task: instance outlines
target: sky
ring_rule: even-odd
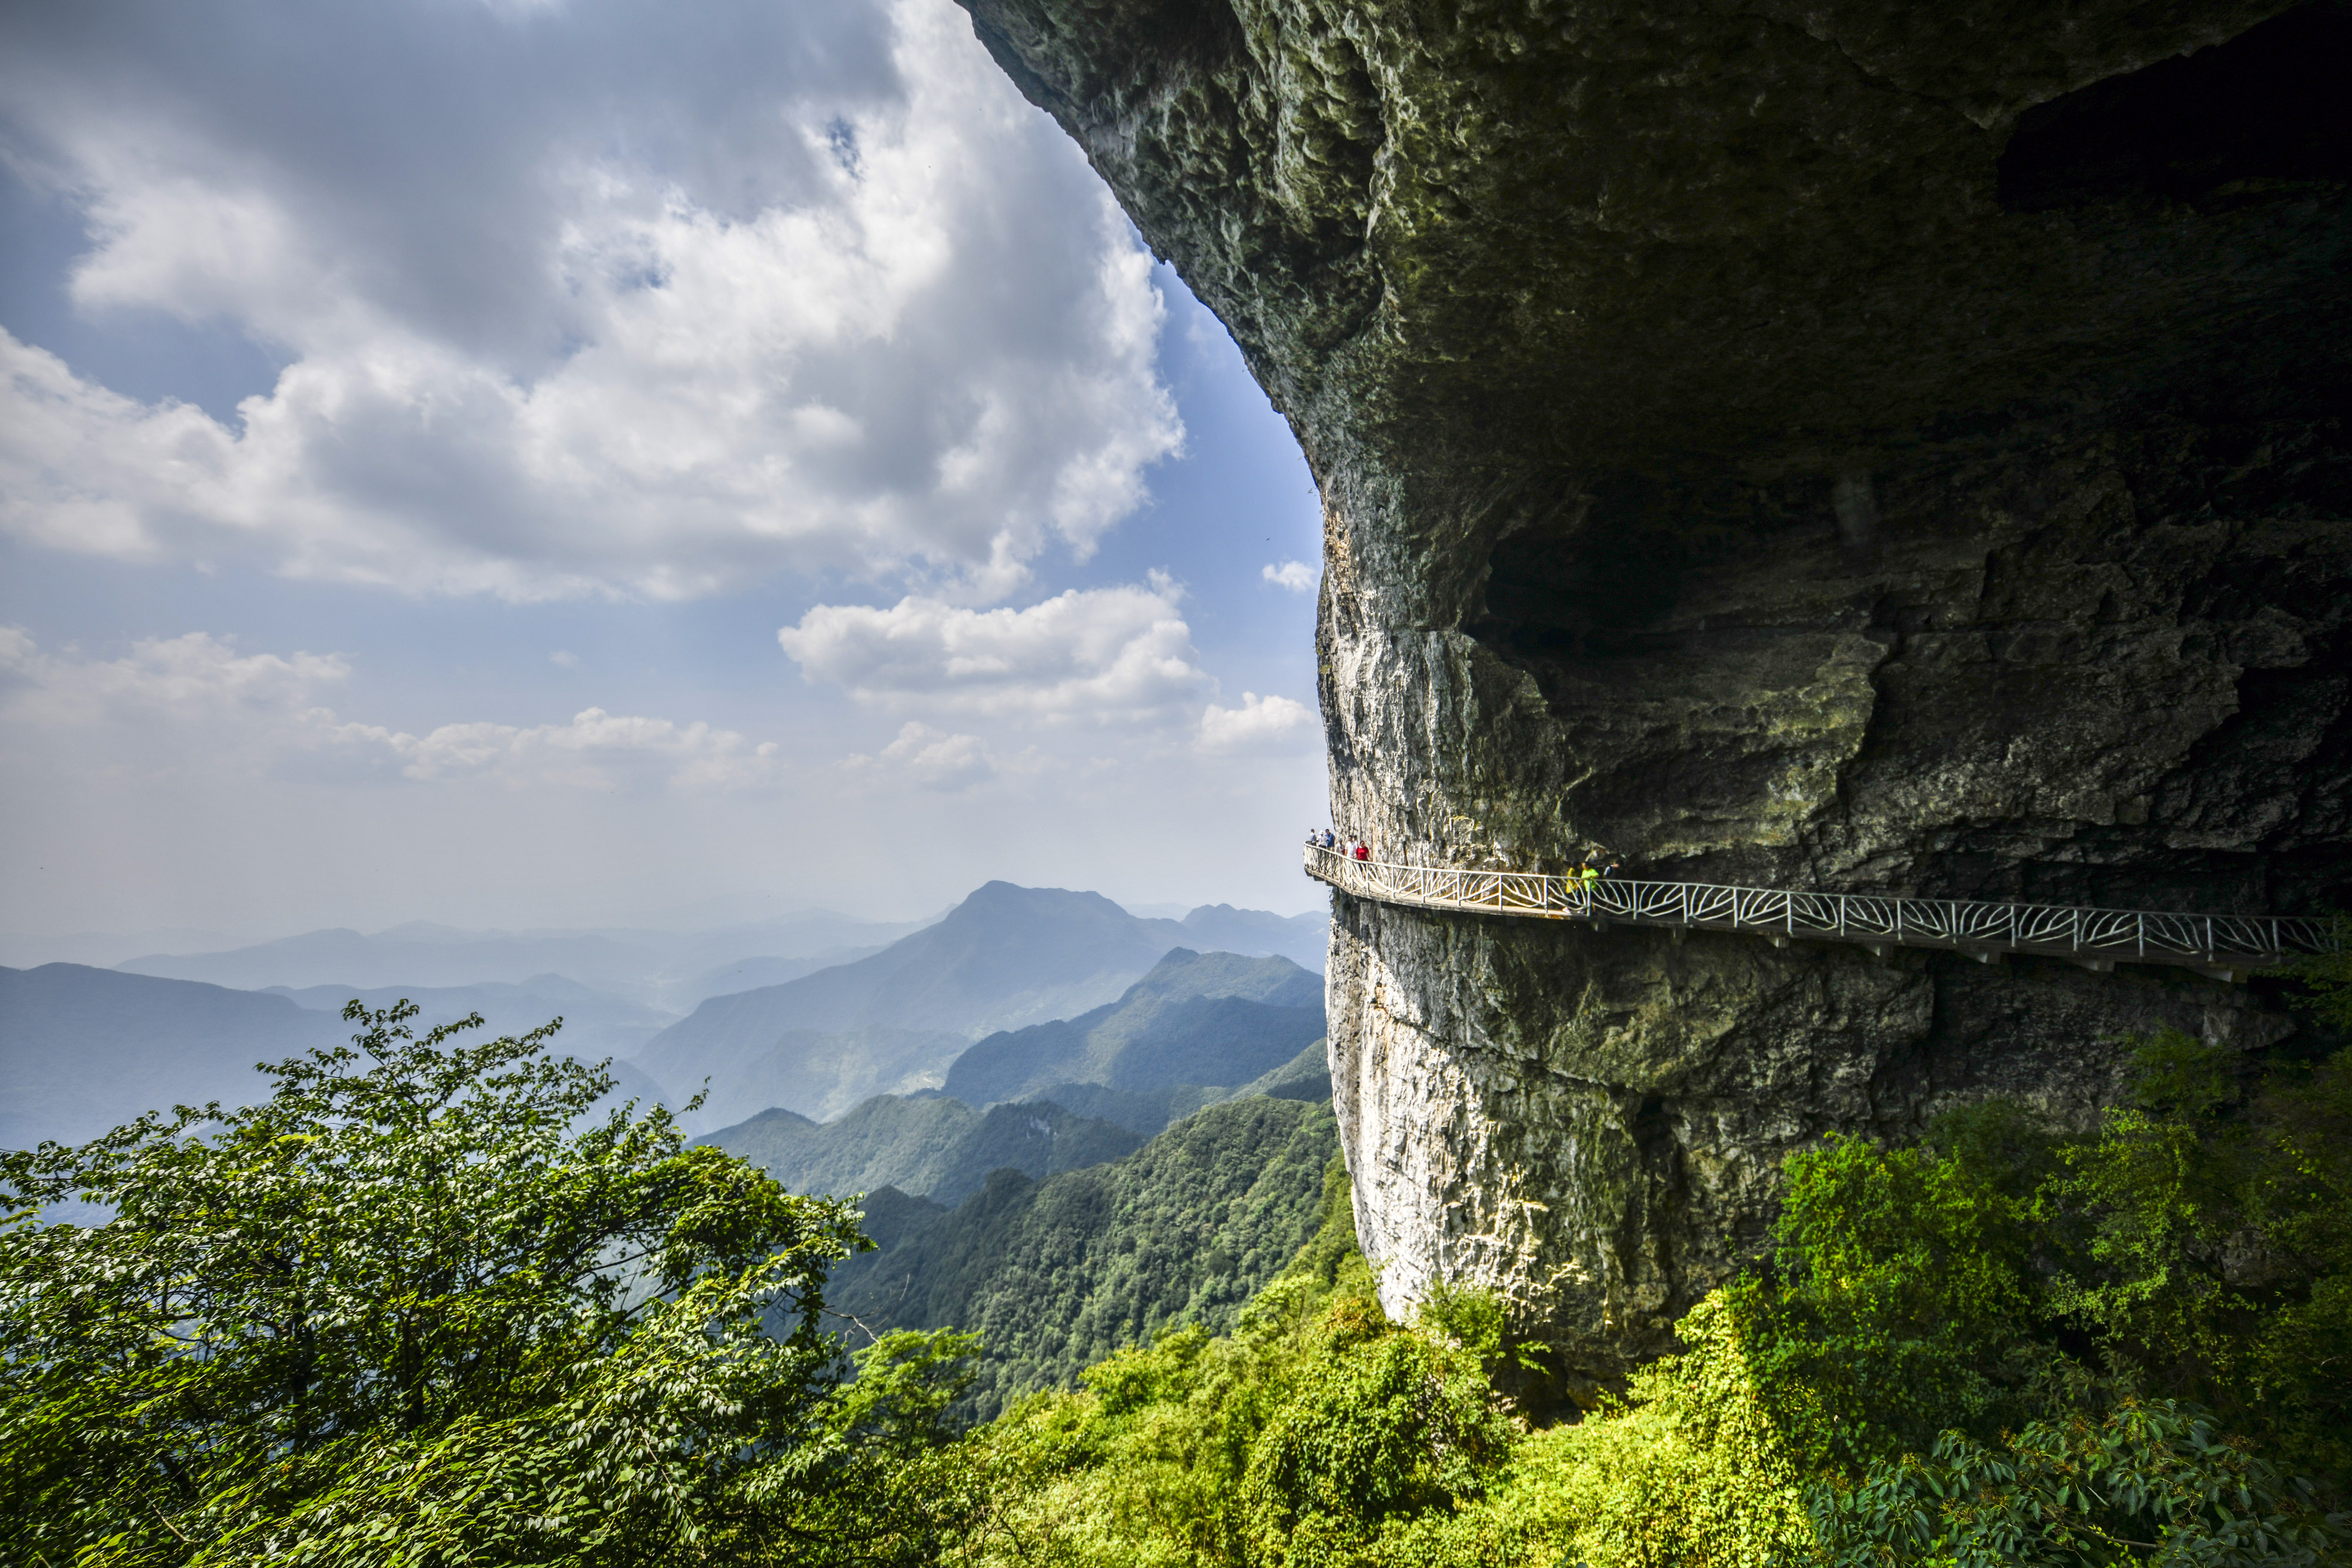
[[[476,928],[667,924],[821,905],[881,918],[928,915],[988,879],[1096,889],[1129,904],[1316,907],[1293,849],[1327,801],[1311,669],[1318,503],[1297,446],[1221,326],[1148,251],[1070,141],[999,73],[948,0],[409,0],[387,6],[294,0],[89,0],[0,9],[0,930],[27,934],[188,928],[240,939],[424,919]]]

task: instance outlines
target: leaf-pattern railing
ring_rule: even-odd
[[[1811,939],[2071,956],[2095,959],[2200,965],[2275,961],[2288,956],[2333,951],[2336,938],[2332,922],[2297,917],[2205,915],[1836,894],[1414,865],[1350,858],[1339,851],[1309,846],[1305,852],[1307,873],[1357,897],[1425,907],[1557,918],[1594,918],[1647,925],[1699,926]]]

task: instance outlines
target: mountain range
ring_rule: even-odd
[[[629,1062],[652,1037],[675,1019],[673,1014],[591,988],[557,974],[545,974],[517,984],[496,982],[446,988],[395,986],[360,988],[343,984],[295,988],[272,986],[266,994],[285,996],[304,1009],[337,1015],[354,997],[372,1009],[386,1009],[404,998],[420,1006],[420,1026],[450,1022],[478,1012],[497,1032],[518,1032],[562,1017],[558,1043],[569,1053],[586,1061],[616,1057],[615,1072],[659,1098],[661,1092]]]
[[[588,1061],[612,1056],[620,1092],[681,1105],[707,1075],[721,1092],[690,1126],[718,1126],[778,1106],[817,1117],[836,1116],[880,1092],[936,1086],[977,1037],[1112,1004],[1173,947],[1267,952],[1275,943],[1319,961],[1326,920],[1203,905],[1181,920],[1140,919],[1097,895],[991,883],[931,927],[877,927],[816,912],[709,933],[629,932],[477,933],[421,925],[382,933],[326,932],[217,953],[131,960],[136,966],[209,971],[180,977],[56,963],[0,973],[0,1147],[87,1136],[172,1102],[248,1101],[264,1088],[252,1065],[348,1038],[340,1009],[355,994],[373,1007],[407,996],[425,1007],[428,1025],[478,1010],[499,1032],[519,1032],[562,1014],[561,1049]],[[1146,1091],[1092,1086],[1087,1116],[1148,1133],[1213,1096],[1181,1083]],[[739,984],[782,972],[792,978],[712,1000],[679,1022],[654,998],[666,988]],[[755,949],[906,932],[880,952],[835,948],[785,956]],[[747,947],[753,953],[688,973],[689,963]],[[323,965],[351,961],[358,972],[317,977]],[[222,984],[210,976],[253,980],[269,991]],[[553,957],[569,968],[531,968]]]
[[[681,1096],[709,1085],[700,1124],[729,1124],[776,1106],[824,1121],[877,1092],[905,1092],[940,1085],[967,1045],[989,1034],[1085,1013],[1116,1002],[1173,948],[1216,945],[1225,937],[1262,954],[1274,937],[1301,947],[1311,922],[1320,941],[1321,915],[1288,919],[1218,905],[1195,910],[1183,922],[1138,918],[1100,894],[992,882],[977,890],[938,922],[871,956],[783,984],[710,998],[647,1043],[637,1062]],[[1314,990],[1319,1007],[1320,984],[1286,962]]]
[[[700,1140],[754,1161],[793,1192],[845,1196],[892,1186],[951,1207],[979,1190],[993,1170],[1010,1168],[1036,1178],[1117,1159],[1145,1145],[1146,1136],[1107,1120],[1076,1114],[1052,1102],[995,1105],[983,1113],[936,1093],[911,1097],[875,1096],[836,1120],[822,1124],[778,1108]]]
[[[1290,1059],[1325,1032],[1323,980],[1281,956],[1251,958],[1230,953],[1202,954],[1181,946],[1170,952],[1115,1001],[1080,1015],[991,1035],[958,1056],[946,1073],[945,1092],[973,1105],[1030,1098],[1058,1082],[1088,1082],[1123,1091],[1246,1082]]]
[[[936,1091],[873,1097],[839,1118],[823,1123],[778,1107],[697,1140],[752,1160],[793,1192],[843,1196],[890,1188],[950,1206],[981,1189],[991,1172],[1006,1167],[1037,1178],[1120,1157],[1204,1106],[1255,1096],[1328,1103],[1331,1089],[1324,1043],[1319,1038],[1294,1057],[1240,1086],[1183,1084],[1138,1092],[1077,1082],[1056,1084],[1034,1099],[1002,1103],[980,1111]]]
[[[415,922],[370,935],[339,927],[222,951],[138,956],[113,966],[125,971],[249,989],[275,987],[446,988],[487,983],[522,984],[550,973],[640,1004],[682,1011],[723,990],[771,984],[865,956],[920,927],[924,922],[876,923],[814,909],[761,922],[693,933],[640,930],[476,931]]]
[[[0,968],[0,1148],[29,1147],[43,1140],[85,1142],[150,1110],[167,1112],[175,1103],[249,1104],[266,1096],[269,1083],[255,1067],[348,1042],[354,1030],[338,1015],[353,992],[340,988],[332,1009],[300,1005],[293,997],[59,963],[27,970]],[[661,1097],[658,1086],[625,1061],[614,1061],[615,1094],[651,1101]],[[454,1020],[476,1009],[479,999],[462,992],[427,1005],[418,1026]],[[520,1032],[547,1020],[535,1007],[489,1017],[490,1028],[500,1033]],[[586,1050],[559,1034],[558,1048],[591,1061],[610,1052]]]

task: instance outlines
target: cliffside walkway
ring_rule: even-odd
[[[1306,848],[1306,873],[1354,897],[1407,906],[1521,917],[1744,933],[1764,936],[1779,946],[1794,940],[1843,942],[1883,952],[1892,946],[1952,949],[1988,964],[2010,954],[2058,957],[2104,972],[2119,962],[2180,966],[2233,981],[2250,970],[2336,948],[2331,922],[2308,918],[2187,914],[1791,891],[1612,878],[1588,882],[1553,874],[1429,867],[1348,859],[1338,850]]]

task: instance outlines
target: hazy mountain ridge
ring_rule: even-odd
[[[1204,905],[1181,921],[1139,920],[1097,894],[989,884],[956,908],[962,924],[936,937],[948,917],[883,949],[782,985],[707,998],[695,1019],[677,1020],[644,997],[588,984],[578,974],[527,967],[568,944],[573,957],[627,950],[635,934],[674,944],[703,939],[709,933],[499,933],[493,955],[524,974],[436,986],[431,969],[375,983],[365,970],[295,986],[304,964],[364,956],[372,965],[420,956],[463,974],[485,963],[473,932],[417,922],[373,936],[339,930],[166,962],[273,975],[268,989],[120,967],[58,964],[15,971],[0,1005],[0,1143],[85,1138],[173,1102],[247,1102],[263,1090],[252,1064],[345,1042],[350,1031],[336,1015],[353,995],[378,1008],[404,997],[420,1003],[425,1026],[479,1011],[499,1033],[518,1033],[563,1015],[558,1048],[586,1061],[611,1057],[619,1094],[681,1105],[709,1075],[718,1094],[694,1124],[707,1128],[778,1105],[820,1117],[837,1115],[878,1094],[935,1088],[978,1032],[1091,1009],[1119,997],[1190,927],[1265,937],[1320,920]],[[813,941],[841,931],[840,917],[812,912],[735,929],[749,942]],[[1214,1096],[1178,1092],[1142,1105],[1103,1101],[1129,1131],[1150,1131]],[[875,1019],[894,1015],[944,1020],[953,1027],[904,1027]],[[778,1028],[778,1013],[796,1008],[820,1023]],[[772,959],[734,959],[736,970]]]
[[[1222,904],[1195,907],[1180,922],[1188,936],[1183,945],[1202,951],[1223,951],[1249,956],[1279,955],[1320,977],[1326,969],[1328,947],[1328,915],[1319,909],[1289,917]]]
[[[1085,1082],[1059,1083],[1043,1094],[980,1110],[940,1092],[874,1096],[839,1118],[824,1122],[776,1108],[696,1140],[752,1160],[793,1191],[842,1196],[887,1188],[950,1205],[977,1191],[992,1170],[1008,1166],[1037,1178],[1119,1157],[1206,1106],[1252,1095],[1328,1103],[1331,1087],[1323,1042],[1319,1038],[1289,1060],[1241,1086],[1182,1084],[1137,1091]]]
[[[778,968],[804,964],[803,973],[863,956],[922,927],[925,922],[868,922],[820,910],[692,933],[606,927],[572,930],[474,931],[417,921],[368,935],[350,928],[325,929],[217,952],[142,955],[112,966],[127,972],[203,981],[239,989],[349,985],[369,989],[403,987],[446,988],[490,983],[522,984],[550,973],[635,1002],[680,1012],[722,989],[740,988],[734,973],[744,965],[777,967],[753,973],[746,984],[766,983]]]
[[[1144,1090],[1118,1089],[1097,1083],[1071,1082],[1052,1085],[1036,1097],[1078,1114],[1115,1124],[1149,1138],[1207,1105],[1255,1095],[1328,1103],[1331,1093],[1326,1040],[1320,1037],[1303,1047],[1297,1055],[1239,1086],[1175,1084]]]
[[[963,1047],[964,1036],[953,1033],[866,1026],[837,1032],[808,1029],[787,1029],[762,1046],[748,1043],[760,1038],[760,1024],[756,1017],[741,1032],[707,1059],[709,1064],[700,1076],[683,1076],[665,1057],[656,1070],[680,1104],[709,1084],[709,1100],[694,1120],[699,1127],[771,1108],[792,1109],[820,1121],[839,1116],[869,1097],[937,1088],[943,1075],[940,1065]]]
[[[354,998],[372,1009],[385,1009],[404,998],[422,1009],[418,1023],[427,1028],[478,1012],[496,1033],[520,1033],[562,1016],[564,1023],[556,1042],[570,1054],[587,1061],[615,1057],[614,1070],[632,1092],[661,1093],[630,1061],[653,1036],[676,1019],[674,1014],[592,989],[560,975],[547,974],[516,984],[495,982],[452,988],[398,986],[362,988],[345,985],[266,988],[262,994],[283,995],[307,1009],[338,1014]]]
[[[884,1095],[867,1101],[835,1121],[819,1124],[787,1111],[773,1110],[699,1140],[759,1163],[769,1175],[794,1192],[846,1196],[888,1186],[948,1206],[961,1202],[982,1186],[992,1172],[1007,1167],[1038,1178],[1119,1158],[1144,1145],[1147,1137],[1107,1120],[1091,1119],[1048,1102],[1000,1104],[982,1113],[944,1095],[914,1098]]]
[[[712,998],[647,1044],[639,1065],[682,1094],[708,1078],[711,1088],[703,1124],[737,1121],[774,1105],[820,1118],[846,1109],[872,1093],[937,1086],[967,1044],[989,1034],[1087,1012],[1116,1000],[1197,930],[1231,929],[1244,939],[1297,929],[1295,919],[1205,905],[1199,924],[1139,919],[1097,894],[993,883],[980,888],[940,921],[872,956],[782,985]],[[841,1081],[843,1063],[859,1064],[858,1082]],[[881,1052],[873,1048],[879,1030],[891,1031]]]
[[[28,970],[0,968],[0,1147],[24,1148],[44,1140],[81,1143],[151,1110],[168,1111],[174,1103],[251,1103],[266,1097],[267,1084],[254,1064],[289,1058],[335,1039],[325,1019],[284,997],[57,962]]]
[[[1168,953],[1117,1000],[1077,1017],[998,1033],[973,1044],[950,1065],[944,1085],[947,1092],[972,1105],[1034,1098],[1055,1083],[1079,1081],[1123,1090],[1163,1089],[1181,1084],[1236,1084],[1279,1066],[1324,1033],[1322,981],[1283,956],[1247,957],[1229,953],[1202,954],[1181,947]]]
[[[79,965],[52,964],[29,970],[0,968],[0,1147],[28,1147],[43,1140],[85,1142],[150,1111],[168,1112],[174,1103],[245,1105],[266,1098],[269,1083],[255,1067],[348,1043],[354,1029],[339,1017],[340,1007],[304,1006],[284,992],[251,991]],[[425,1007],[417,1026],[457,1020],[479,1006],[477,988],[452,993],[409,993]],[[659,1100],[663,1090],[627,1061],[614,1059],[609,1069],[616,1082],[612,1099]],[[489,1030],[515,1035],[547,1021],[555,1012],[531,1006],[487,1016]],[[575,1036],[568,1021],[554,1044],[562,1052],[591,1062],[610,1054],[589,1030]],[[373,1006],[388,1006],[401,991],[364,994],[335,987],[345,1001],[357,993]]]

